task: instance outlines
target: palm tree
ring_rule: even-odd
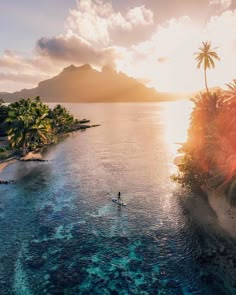
[[[0,101],[0,136],[6,136],[6,132],[7,126],[6,120],[8,116],[8,106],[4,105],[4,102],[1,98]]]
[[[225,132],[222,132],[223,125],[226,126],[226,122],[227,116],[225,115],[228,110],[228,106],[224,101],[224,97],[220,91],[211,95],[208,95],[207,92],[198,94],[192,101],[194,102],[194,106],[193,111],[190,118],[190,124],[188,132],[188,141],[184,146],[181,151],[185,153],[190,153],[193,157],[197,159],[198,163],[196,164],[206,171],[211,167],[216,167],[220,162],[224,162],[226,155],[226,144],[224,144],[225,140]]]
[[[8,132],[10,147],[22,149],[23,154],[27,153],[30,149],[49,143],[52,135],[51,121],[48,117],[49,111],[49,107],[45,105],[39,100],[33,101],[29,99],[23,99],[18,102],[14,103],[9,106],[8,117],[7,121],[9,124],[9,128]]]
[[[63,107],[59,104],[58,104],[49,112],[49,116],[52,121],[52,126],[56,134],[58,133],[65,132],[70,129],[74,122],[74,117]]]
[[[229,104],[234,104],[235,106],[236,102],[236,79],[233,80],[233,81],[226,84],[226,85],[228,88],[229,89],[225,90],[225,98],[228,103],[229,101]]]
[[[196,59],[197,63],[197,68],[201,68],[199,67],[203,64],[204,68],[204,72],[205,86],[208,94],[209,96],[209,91],[207,83],[207,78],[206,73],[207,69],[214,68],[215,68],[214,59],[216,60],[220,60],[219,56],[217,54],[211,47],[211,42],[207,41],[206,42],[202,42],[202,46],[199,48],[199,52],[195,53],[197,55],[195,59]]]

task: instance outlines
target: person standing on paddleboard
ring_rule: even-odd
[[[118,196],[117,201],[120,202],[121,202],[121,194],[122,193],[118,192]]]

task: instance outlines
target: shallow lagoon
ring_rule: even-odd
[[[69,104],[65,105],[77,116],[90,118],[94,124],[102,124],[99,127],[72,134],[56,146],[49,149],[43,156],[50,161],[41,163],[35,162],[16,163],[7,167],[3,174],[4,178],[14,178],[17,183],[0,187],[0,295],[13,294],[19,295],[38,294],[182,294],[226,294],[221,289],[201,277],[203,270],[198,262],[199,255],[204,250],[206,237],[194,219],[186,211],[182,202],[189,195],[170,180],[170,176],[175,170],[173,162],[178,146],[174,143],[183,141],[186,134],[187,121],[191,105],[185,102],[136,104]],[[128,207],[121,207],[110,201],[120,191]],[[177,112],[175,107],[182,103],[183,113]]]

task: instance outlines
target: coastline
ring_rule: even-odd
[[[214,212],[216,216],[217,221],[219,225],[231,238],[236,239],[236,207],[234,207],[228,202],[227,197],[225,192],[227,184],[227,182],[224,183],[218,186],[218,188],[212,188],[207,181],[205,184],[201,185],[201,187],[202,193],[206,195],[208,203],[210,207]],[[181,165],[183,158],[181,154],[174,159],[174,164],[177,166]]]
[[[236,284],[236,263],[235,254],[236,256],[235,247],[235,229],[233,226],[236,220],[231,218],[233,212],[228,212],[228,207],[230,206],[222,194],[204,185],[202,188],[203,194],[193,194],[193,197],[183,200],[183,205],[192,220],[194,220],[201,230],[200,231],[201,237],[203,237],[202,244],[204,249],[197,258],[202,274],[201,273],[202,280],[207,281],[211,284],[216,284],[218,288],[225,292],[224,294],[235,294]]]
[[[11,164],[12,164],[17,161],[48,161],[43,159],[42,153],[46,147],[47,148],[50,145],[54,145],[58,143],[60,140],[76,131],[85,131],[86,129],[100,126],[100,124],[87,125],[91,121],[87,119],[83,119],[81,120],[74,121],[74,123],[70,126],[69,130],[62,132],[58,134],[57,135],[56,141],[48,143],[43,146],[39,148],[38,147],[33,150],[29,152],[24,156],[20,157],[15,157],[14,154],[10,154],[6,157],[4,159],[0,160],[0,176],[1,178],[1,174],[5,168]],[[0,183],[4,183],[7,181],[2,181],[0,177]],[[7,141],[7,137],[4,136],[4,140]],[[1,138],[3,138],[2,135]]]
[[[216,214],[219,224],[232,238],[236,239],[236,208],[231,206],[227,200],[225,193],[219,192],[216,191],[218,190],[213,190],[207,189],[209,190],[204,190],[207,195],[209,204]]]
[[[11,158],[12,159],[7,159],[1,162],[0,163],[0,175],[6,167],[11,164],[12,164],[17,161],[17,159]]]

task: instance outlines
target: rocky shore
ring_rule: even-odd
[[[231,184],[226,182],[222,184],[217,185],[214,187],[210,181],[210,179],[206,184],[201,187],[203,191],[207,196],[209,204],[213,210],[216,214],[219,224],[232,238],[236,239],[236,208],[233,203],[234,199],[234,193],[232,193],[232,187],[233,183]]]
[[[193,194],[189,198],[189,194],[186,198],[181,198],[182,205],[190,219],[194,221],[194,223],[198,229],[199,237],[201,244],[201,250],[196,258],[202,280],[208,284],[215,287],[224,294],[232,295],[236,294],[236,254],[235,241],[222,226],[217,213],[212,207],[206,195],[201,195]]]

